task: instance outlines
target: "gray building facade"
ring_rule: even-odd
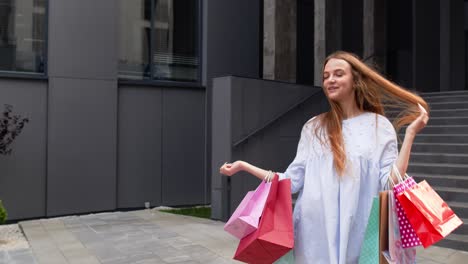
[[[225,220],[243,193],[258,182],[246,176],[229,179],[219,175],[218,168],[225,160],[244,159],[277,170],[283,170],[293,158],[301,126],[310,116],[326,110],[327,106],[319,87],[321,80],[321,63],[327,54],[338,49],[350,50],[377,63],[393,80],[418,91],[467,90],[466,80],[468,5],[464,0],[443,1],[333,0],[258,1],[198,0],[104,0],[100,1],[44,0],[7,0],[0,8],[0,103],[12,104],[14,112],[28,117],[30,121],[14,143],[12,156],[0,156],[0,195],[12,220],[137,208],[145,204],[176,206],[212,204],[213,218]]]

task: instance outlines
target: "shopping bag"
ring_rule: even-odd
[[[426,248],[441,240],[448,235],[463,223],[448,206],[446,202],[435,192],[425,180],[412,187],[397,195],[397,198],[405,211],[411,225],[415,231],[423,246]]]
[[[271,264],[290,251],[294,245],[292,214],[292,208],[291,185],[290,179],[279,180],[276,174],[271,182],[270,191],[268,195],[264,210],[259,223],[258,229],[249,235],[241,239],[233,259],[249,263],[266,263]]]
[[[388,250],[383,252],[383,256],[384,255],[388,263],[393,264],[412,264],[416,263],[416,248],[412,247],[407,248],[403,248],[401,242],[399,225],[398,218],[398,212],[396,206],[396,200],[393,192],[389,192],[388,197]]]
[[[399,199],[396,199],[396,205],[398,216],[398,221],[399,231],[401,238],[402,247],[404,248],[413,247],[421,245],[421,242],[415,232],[415,231],[409,222],[407,215],[400,203]],[[395,198],[401,193],[417,184],[412,177],[408,177],[400,182],[394,186],[393,190]],[[394,173],[399,174],[398,170],[394,168]]]
[[[361,247],[361,252],[359,258],[359,264],[374,264],[379,263],[379,224],[380,226],[379,219],[379,197],[374,197],[366,229],[363,243]]]
[[[230,218],[224,227],[224,230],[236,237],[241,239],[256,230],[258,227],[259,220],[264,208],[267,197],[270,190],[271,183],[262,181],[255,191],[249,191],[243,199]]]
[[[386,190],[379,193],[379,204],[380,208],[379,213],[379,263],[382,264],[388,264],[388,263],[382,252],[387,251],[388,251],[388,243],[389,239],[388,234],[388,196],[390,192],[390,191]]]

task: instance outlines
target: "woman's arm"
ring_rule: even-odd
[[[246,171],[246,172],[255,176],[261,180],[264,180],[267,175],[268,175],[269,171],[260,168],[250,164],[244,161],[236,161],[233,163],[225,163],[220,169],[220,173],[229,176],[231,176],[240,171]]]
[[[405,175],[408,167],[411,150],[411,148],[417,133],[419,133],[426,125],[429,119],[427,112],[423,107],[419,105],[420,111],[421,112],[418,118],[416,119],[407,127],[403,143],[401,149],[397,158],[395,164],[399,171],[401,175]],[[396,176],[392,172],[391,176],[394,181],[397,182]]]

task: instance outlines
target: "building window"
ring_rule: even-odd
[[[119,26],[120,30],[119,49],[119,77],[125,79],[135,79],[140,80],[144,79],[195,82],[199,80],[199,69],[199,0],[120,0],[120,7]]]
[[[0,72],[31,73],[45,73],[46,51],[46,0],[0,0]]]

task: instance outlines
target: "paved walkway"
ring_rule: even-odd
[[[176,263],[180,264],[199,263],[215,264],[234,263],[240,263],[231,259],[235,251],[238,241],[223,231],[224,223],[217,221],[163,213],[154,209],[129,212],[107,213],[29,221],[20,223],[32,248],[18,250],[0,251],[0,263],[31,264],[29,263],[50,264],[72,263],[89,264],[101,263],[108,264],[133,263],[143,264],[150,263]],[[418,257],[418,263],[429,264],[440,263],[467,263],[468,252],[464,252],[441,248],[433,247],[426,250],[420,250]]]

